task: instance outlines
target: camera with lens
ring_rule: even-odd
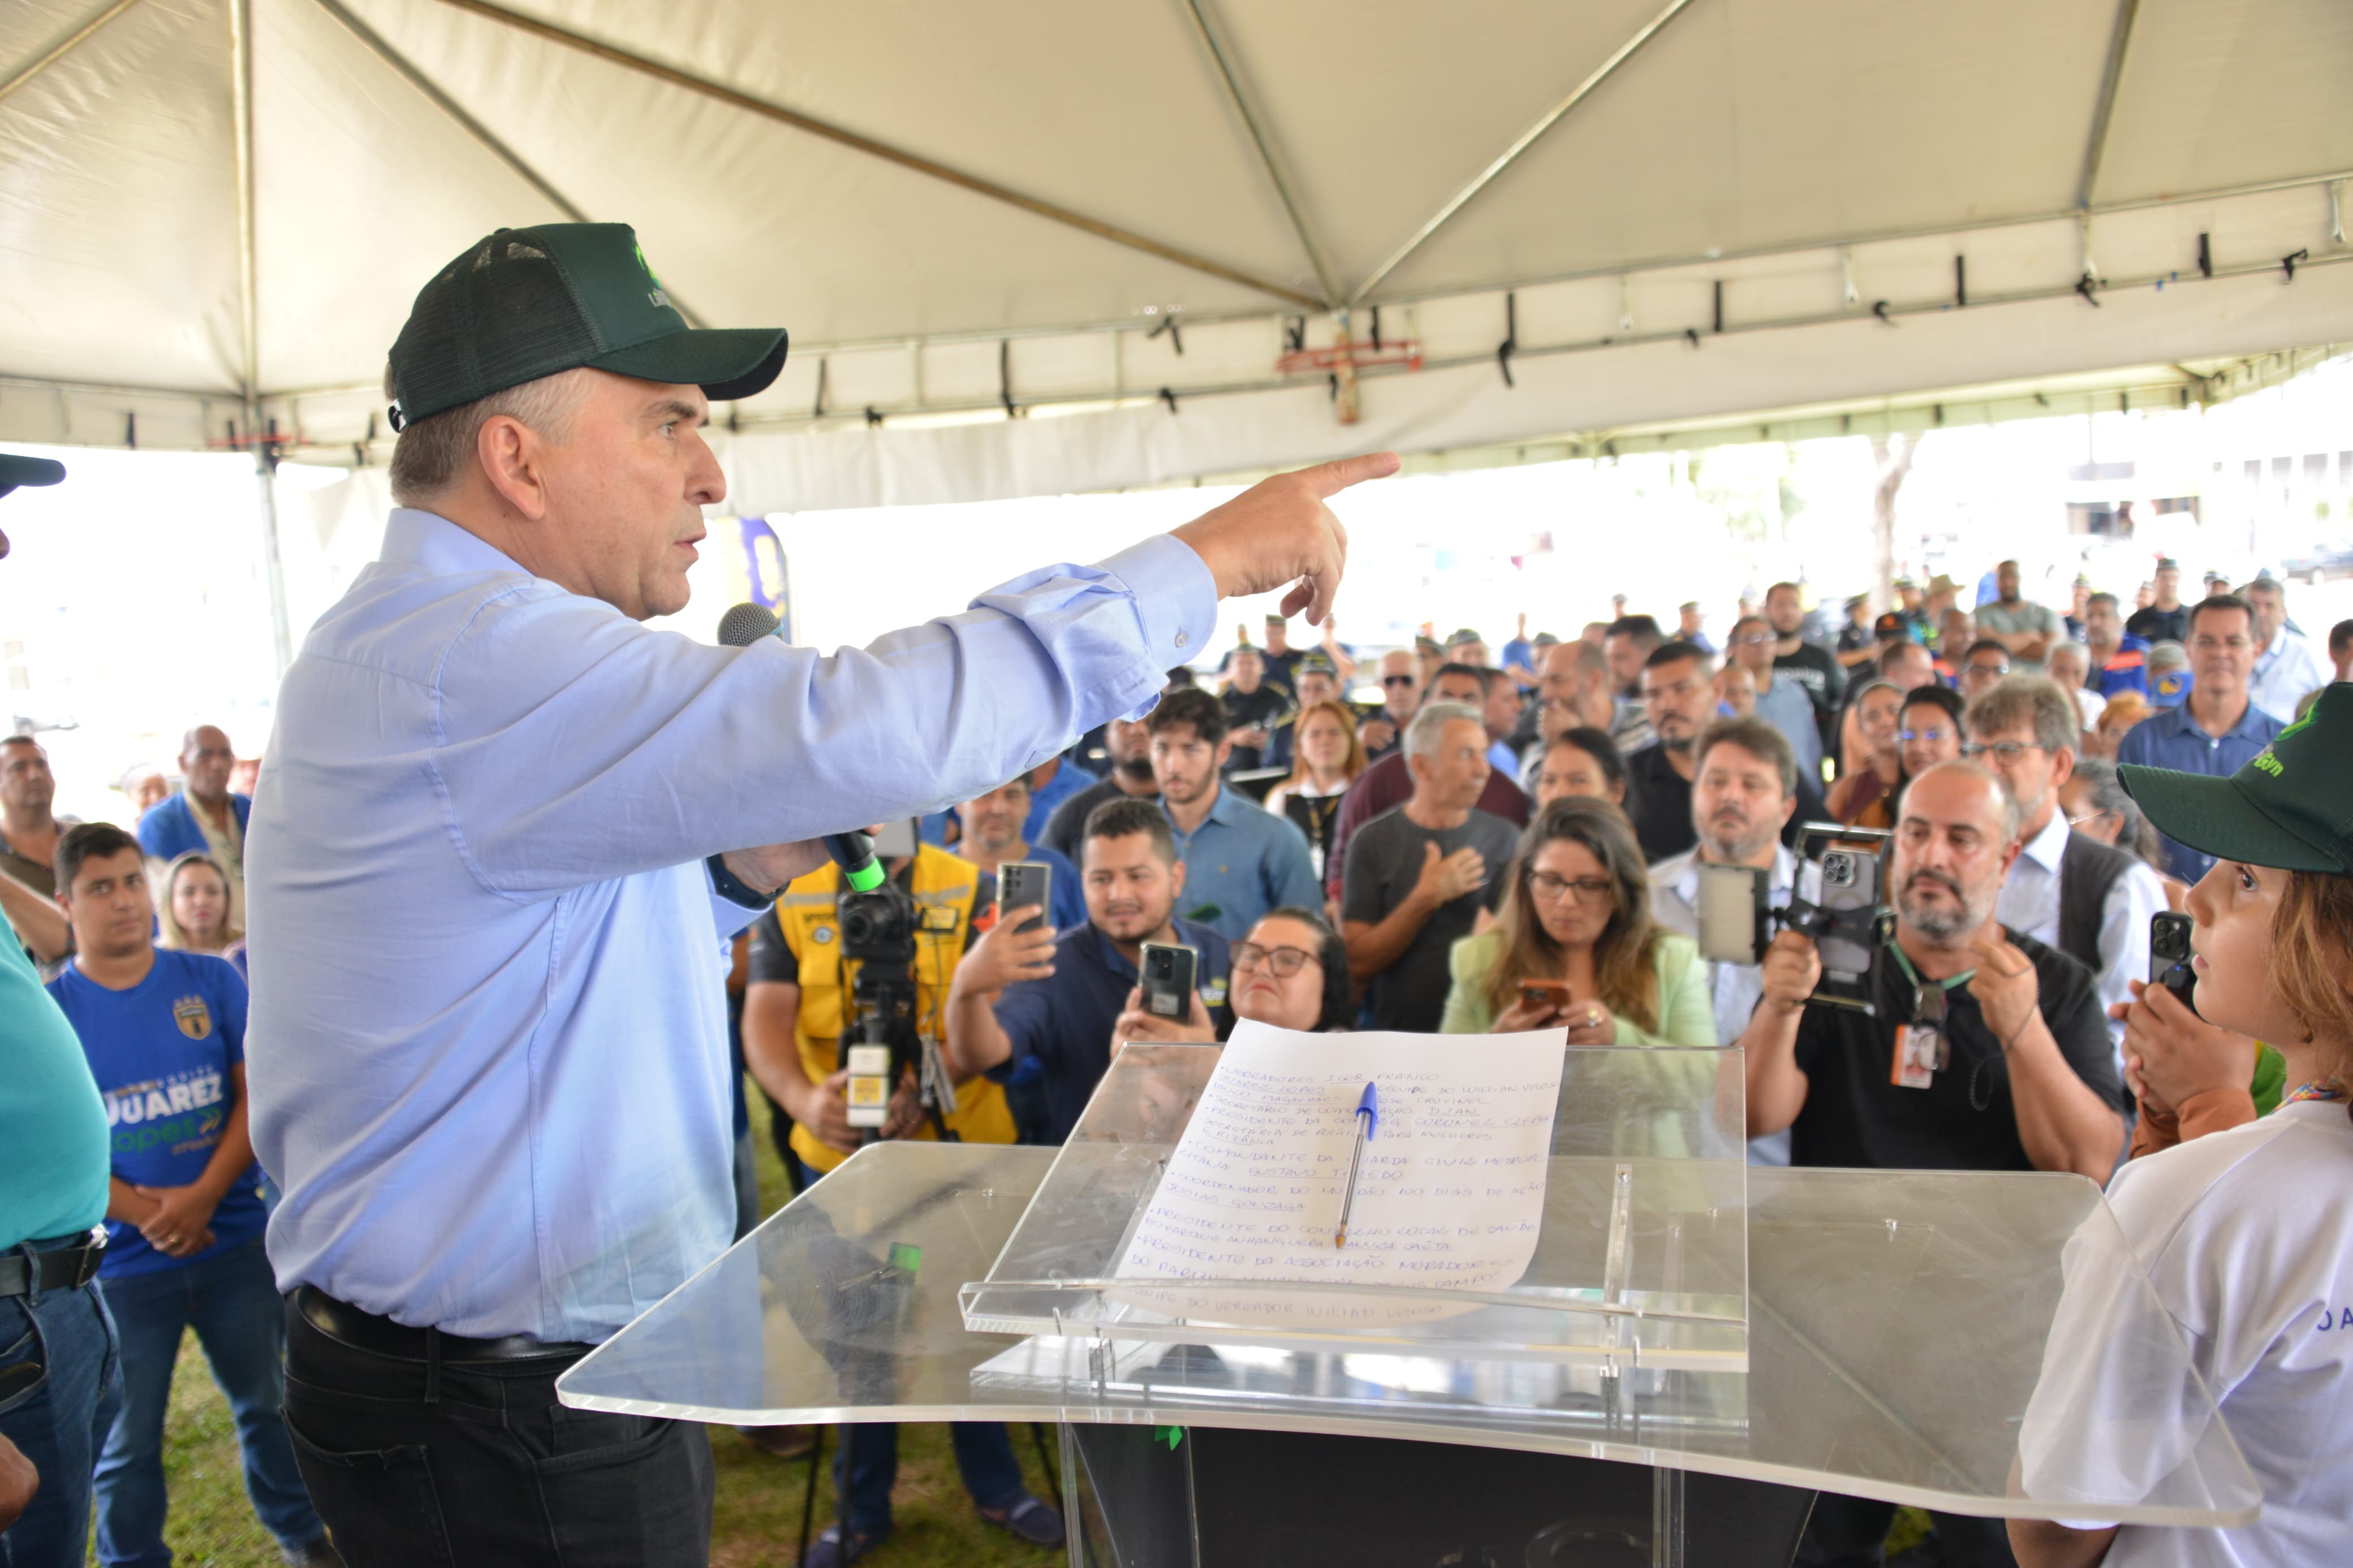
[[[1703,956],[1713,962],[1760,965],[1776,931],[1785,929],[1814,939],[1821,964],[1820,977],[1808,1001],[1873,1016],[1877,967],[1894,933],[1894,915],[1886,901],[1888,858],[1894,836],[1885,830],[1810,822],[1800,831],[1799,876],[1789,903],[1777,908],[1770,905],[1768,871],[1760,868],[1698,862],[1698,942]]]
[[[918,989],[913,972],[920,917],[913,897],[892,879],[866,891],[844,889],[837,899],[836,914],[843,963],[858,964],[839,1045],[839,1062],[848,1070],[847,1121],[869,1142],[888,1124],[892,1093],[911,1069],[917,1075],[923,1105],[939,1139],[955,1141],[944,1119],[958,1108],[955,1091],[935,1042],[921,1035]]]

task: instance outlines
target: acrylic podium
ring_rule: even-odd
[[[2256,1485],[2094,1185],[2061,1175],[1755,1170],[1744,1164],[1742,1070],[1737,1050],[1576,1048],[1566,1052],[1537,1240],[1523,1277],[1487,1293],[1121,1275],[1120,1261],[1220,1054],[1218,1047],[1128,1046],[1063,1149],[897,1142],[865,1149],[564,1376],[559,1397],[580,1407],[738,1425],[975,1419],[1058,1422],[1073,1565],[1136,1568],[1393,1564],[1416,1568],[1787,1564],[1818,1489],[1872,1497],[1951,1513],[2196,1526],[2245,1522],[2261,1505]],[[2100,1344],[2137,1369],[2128,1398],[2034,1404],[2054,1325],[2094,1300]],[[2138,1460],[2060,1468],[2073,1479],[2028,1497],[2019,1458],[2056,1420],[2059,1447]]]

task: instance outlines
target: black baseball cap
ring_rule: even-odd
[[[65,467],[57,460],[0,451],[0,496],[4,496],[17,488],[52,486],[61,482],[66,476]]]
[[[423,288],[390,352],[396,428],[533,380],[583,366],[659,383],[697,384],[714,402],[752,396],[773,383],[785,362],[788,338],[783,328],[691,329],[651,270],[629,225],[546,224],[496,230],[452,260]]]
[[[2129,763],[2117,770],[2126,789],[2160,832],[2202,853],[2247,864],[2298,871],[2353,876],[2353,794],[2344,783],[2353,773],[2353,681],[2326,686],[2312,708],[2231,777],[2215,777]]]

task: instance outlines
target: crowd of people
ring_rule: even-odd
[[[1717,650],[1696,603],[1662,620],[1627,609],[1567,638],[1518,629],[1496,648],[1468,629],[1363,660],[1327,625],[1320,647],[1292,647],[1282,617],[1237,639],[1216,670],[1178,668],[1148,715],[1109,722],[1059,757],[931,816],[886,871],[923,913],[914,1010],[955,1088],[954,1110],[934,1120],[903,1082],[881,1136],[1061,1143],[1124,1040],[1219,1040],[1241,1018],[1293,1029],[1484,1033],[1560,1026],[1572,1045],[1744,1046],[1751,1160],[1806,1165],[2075,1172],[2105,1183],[2129,1155],[2251,1120],[2283,1093],[2276,1051],[2146,988],[2151,914],[2185,906],[2213,859],[2123,787],[2119,763],[2225,779],[2260,757],[2353,660],[2353,621],[2315,649],[2269,578],[2183,603],[2168,560],[2125,616],[2116,597],[2080,583],[2066,612],[2023,600],[2016,563],[1996,568],[1989,599],[1963,611],[1953,578],[1899,584],[1896,608],[1831,630],[1792,583],[1738,607]],[[102,1562],[162,1561],[164,1412],[183,1331],[194,1327],[235,1415],[253,1508],[293,1563],[334,1562],[280,1417],[285,1325],[259,1234],[273,1194],[245,1127],[243,853],[251,775],[216,727],[190,729],[173,780],[150,768],[124,775],[136,831],[56,816],[47,754],[32,736],[0,742],[0,896],[19,943],[72,1025],[113,1135],[102,1289],[122,1345],[102,1444],[48,1457],[90,1476]],[[763,1099],[790,1183],[807,1188],[857,1149],[840,1049],[860,1005],[838,937],[841,872],[831,864],[788,883],[736,948],[738,1235],[759,1220],[744,1087]],[[1776,907],[1799,891],[1801,829],[1820,823],[1887,831],[1894,937],[1869,1013],[1807,1007],[1822,966],[1812,939],[1784,931],[1754,965],[1701,957],[1698,883],[1705,864],[1757,868]],[[847,1426],[834,1460],[840,1516],[813,1544],[812,1563],[853,1562],[891,1531],[895,1429]],[[1027,1492],[1005,1427],[968,1422],[954,1430],[955,1460],[980,1514],[1043,1546],[1062,1538],[1057,1510]],[[1809,1527],[1808,1563],[1876,1562],[1890,1506],[1825,1497]],[[1192,948],[1196,994],[1181,1016],[1145,1008],[1138,964],[1149,942]],[[2010,1562],[2000,1521],[1937,1518],[1944,1563]],[[1933,1016],[1942,1044],[1914,1079],[1888,1068],[1902,1033]],[[1010,863],[1046,868],[1045,902],[1000,909],[999,879]],[[748,1432],[776,1454],[805,1452],[806,1432]]]

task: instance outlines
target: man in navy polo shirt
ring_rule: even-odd
[[[1004,910],[993,930],[968,952],[955,975],[947,1011],[945,1048],[953,1068],[1004,1079],[1019,1060],[1035,1058],[1043,1069],[1047,1108],[1046,1142],[1065,1142],[1110,1062],[1113,1027],[1138,984],[1140,948],[1146,942],[1187,945],[1195,949],[1199,1015],[1222,1037],[1231,1025],[1226,999],[1229,963],[1228,941],[1215,930],[1174,917],[1187,879],[1165,814],[1150,801],[1117,799],[1091,814],[1081,849],[1088,922],[1057,938],[1049,926],[1027,933],[1018,930],[1035,910]]]
[[[262,1243],[265,1216],[247,1122],[244,1059],[247,987],[231,964],[215,956],[156,949],[141,842],[112,824],[85,824],[68,830],[56,853],[58,895],[73,928],[78,955],[47,988],[75,1029],[105,1105],[111,1136],[106,1248],[99,1282],[121,1337],[121,1403],[95,1468],[99,1560],[105,1564],[167,1564],[163,1438],[173,1371],[185,1331],[193,1325],[236,1420],[249,1497],[290,1563],[340,1563],[300,1476],[281,1414],[284,1314]]]

